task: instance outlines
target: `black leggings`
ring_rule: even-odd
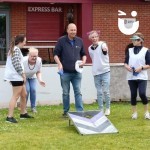
[[[128,80],[129,88],[130,86],[131,96],[131,105],[135,106],[137,103],[137,99],[136,101],[137,97],[137,90],[139,90],[139,97],[141,98],[142,102],[144,105],[148,104],[148,100],[146,96],[147,81],[148,80]]]

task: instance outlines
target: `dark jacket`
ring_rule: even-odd
[[[78,37],[75,37],[73,41],[72,40],[72,44],[67,35],[64,36],[60,37],[55,47],[54,52],[54,56],[56,55],[60,58],[61,64],[62,62],[64,72],[76,72],[75,69],[75,63],[77,60],[81,60],[83,56],[85,56],[86,55],[82,39]]]

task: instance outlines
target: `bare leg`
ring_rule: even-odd
[[[132,109],[133,113],[136,113],[137,112],[137,108],[135,104],[134,107],[132,104]]]
[[[146,119],[150,119],[150,114],[148,108],[148,104],[144,105],[144,112],[145,110],[144,118]]]
[[[26,108],[26,96],[27,94],[26,89],[24,84],[21,92],[20,106],[21,110],[20,113],[23,114],[27,113]]]
[[[148,104],[146,104],[145,106],[144,104],[144,109],[145,113],[150,111],[148,109]]]
[[[132,115],[132,119],[137,119],[138,115],[137,114],[137,109],[136,105],[132,105],[132,109],[133,113]]]
[[[13,117],[13,114],[15,106],[19,96],[20,96],[20,94],[22,90],[22,86],[17,86],[13,87],[12,85],[13,94],[10,101],[9,106],[8,118],[9,117]]]

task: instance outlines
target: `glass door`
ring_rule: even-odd
[[[7,11],[0,11],[0,64],[5,64],[7,54],[9,39],[9,12]]]

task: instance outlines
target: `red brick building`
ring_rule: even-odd
[[[118,18],[122,16],[118,16],[118,9],[126,13],[125,18],[132,18],[131,14],[132,10],[137,12],[136,20],[140,21],[139,22],[139,27],[138,32],[142,32],[145,37],[145,46],[150,47],[150,8],[150,0],[126,0],[125,2],[122,0],[72,0],[0,0],[0,62],[1,64],[5,63],[7,53],[11,37],[12,37],[20,33],[26,34],[27,38],[27,46],[54,46],[57,41],[58,37],[64,34],[65,28],[69,22],[73,22],[77,25],[78,31],[78,36],[82,37],[85,44],[86,50],[90,43],[87,36],[87,32],[93,29],[100,30],[101,34],[101,39],[107,42],[109,47],[110,55],[110,63],[122,63],[124,60],[124,50],[126,45],[130,42],[129,37],[132,35],[126,35],[119,31],[118,26]],[[53,62],[53,58],[51,48],[49,49],[50,55],[47,51],[46,48],[39,48],[40,52],[39,54],[44,60],[49,62],[49,54],[51,62]],[[87,61],[90,62],[89,56]]]

